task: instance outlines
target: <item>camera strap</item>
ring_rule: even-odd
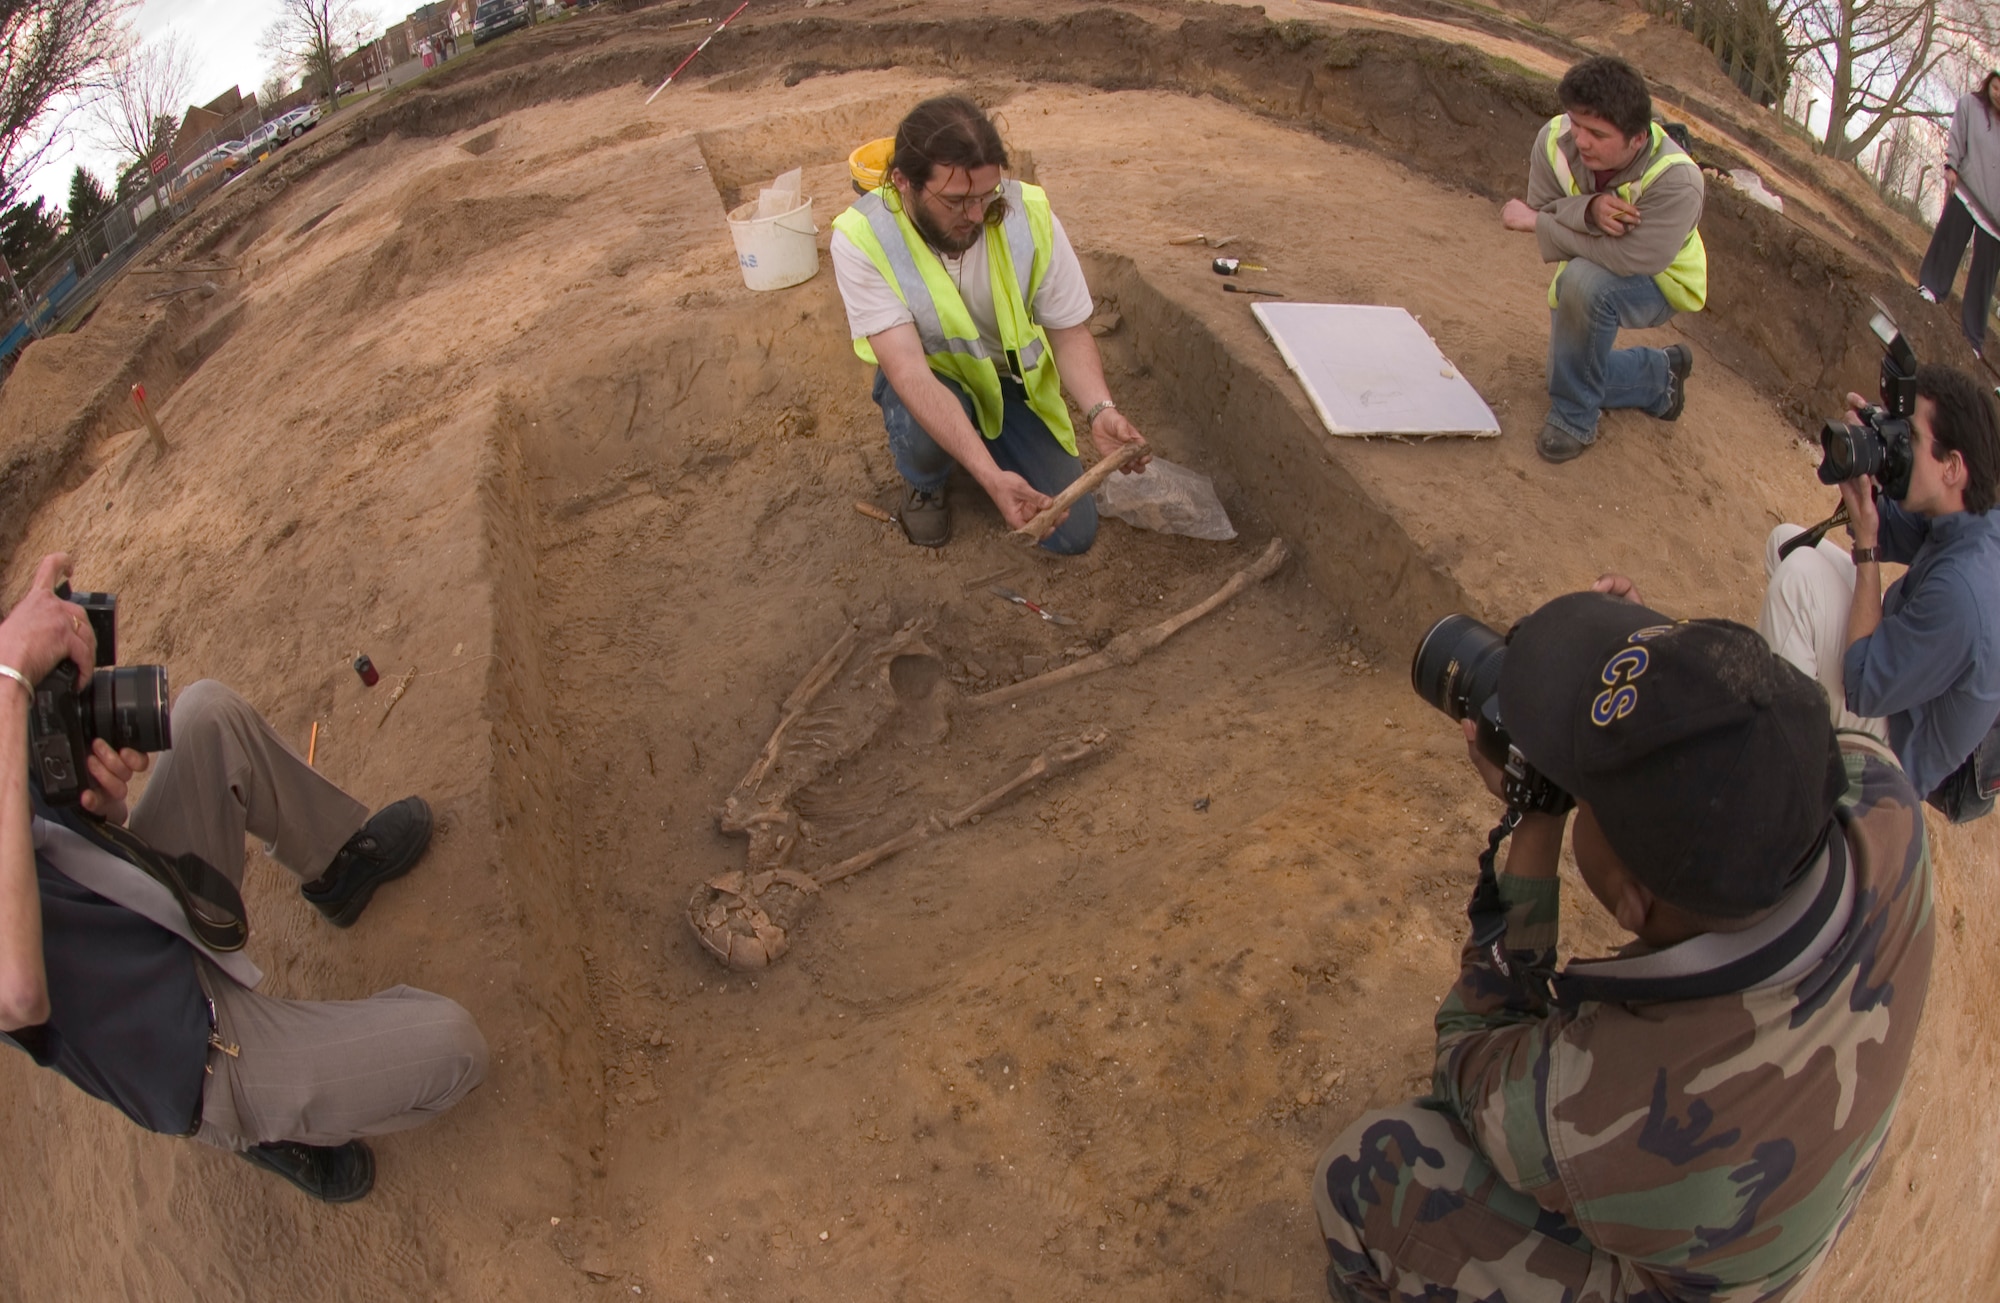
[[[1802,548],[1816,547],[1833,528],[1845,526],[1849,523],[1844,502],[1831,516],[1813,526],[1802,531],[1781,545],[1778,550],[1778,558],[1781,563],[1793,552]]]
[[[1521,806],[1511,803],[1499,824],[1490,832],[1487,847],[1479,857],[1479,876],[1467,913],[1471,928],[1471,942],[1485,955],[1493,970],[1513,987],[1515,993],[1506,1004],[1510,1010],[1531,1011],[1547,1005],[1549,971],[1525,963],[1507,949],[1508,910],[1498,887],[1496,863],[1499,846],[1518,826],[1525,812]]]
[[[140,869],[167,889],[182,911],[194,937],[217,953],[242,950],[248,935],[247,916],[243,900],[235,884],[200,857],[189,852],[173,857],[155,848],[125,826],[108,822],[74,806],[58,812],[60,821],[101,848]]]

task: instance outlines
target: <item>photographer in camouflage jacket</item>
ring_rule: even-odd
[[[1491,925],[1492,945],[1467,944],[1459,980],[1440,1006],[1432,1096],[1360,1118],[1321,1158],[1314,1183],[1334,1299],[1580,1303],[1772,1300],[1798,1296],[1859,1201],[1899,1100],[1930,975],[1933,943],[1929,861],[1918,798],[1887,749],[1871,736],[1835,733],[1819,688],[1741,624],[1710,620],[1679,622],[1605,592],[1562,596],[1526,618],[1511,635],[1498,690],[1502,718],[1522,758],[1576,800],[1571,844],[1583,884],[1636,940],[1613,958],[1555,966],[1564,814],[1521,815],[1502,874],[1485,859],[1471,921]],[[1497,795],[1502,775],[1472,747],[1473,764]]]

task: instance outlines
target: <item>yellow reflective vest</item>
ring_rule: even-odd
[[[984,236],[1002,354],[993,356],[943,263],[904,213],[898,193],[889,185],[867,193],[834,219],[833,225],[866,254],[912,313],[928,363],[933,371],[958,383],[972,396],[978,429],[988,441],[999,437],[1003,411],[1001,368],[1024,385],[1029,405],[1068,453],[1076,455],[1076,442],[1047,335],[1029,311],[1053,257],[1053,218],[1044,189],[1009,179],[1000,187],[1007,208],[997,230],[989,226]],[[873,365],[877,360],[866,337],[853,340],[858,357]]]
[[[1705,306],[1707,286],[1706,251],[1697,227],[1690,231],[1669,267],[1653,277],[1670,307],[1677,311],[1698,312]],[[1638,180],[1615,187],[1615,194],[1636,205],[1646,186],[1669,168],[1680,165],[1699,167],[1692,158],[1671,142],[1658,122],[1651,124],[1650,163]],[[1559,145],[1559,137],[1569,127],[1567,115],[1559,115],[1550,121],[1546,146],[1553,171],[1571,196],[1583,193]],[[1560,263],[1548,289],[1548,305],[1553,309],[1557,303],[1557,285],[1567,261]]]

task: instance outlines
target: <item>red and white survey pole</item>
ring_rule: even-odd
[[[750,0],[745,0],[711,32],[668,76],[648,98],[645,104],[650,104],[701,52],[724,28],[747,8]]]

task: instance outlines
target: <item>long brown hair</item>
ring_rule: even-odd
[[[1979,87],[1978,96],[1981,107],[1990,126],[1992,123],[1995,111],[1992,99],[1992,90],[1995,83],[2000,81],[2000,68],[1989,71]]]

